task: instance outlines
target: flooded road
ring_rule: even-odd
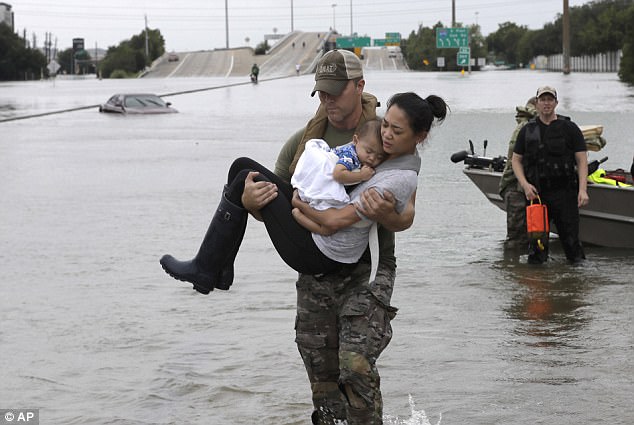
[[[181,112],[167,116],[120,116],[100,114],[96,108],[0,123],[0,268],[0,342],[2,349],[0,408],[40,408],[41,424],[307,424],[312,407],[308,381],[294,342],[295,274],[279,259],[262,226],[252,219],[236,262],[236,280],[231,290],[203,296],[164,274],[157,261],[166,252],[185,259],[194,255],[217,203],[229,164],[237,156],[249,156],[271,167],[284,140],[306,122],[317,106],[311,75],[165,97]],[[449,157],[472,141],[481,153],[484,138],[488,140],[487,155],[506,154],[507,141],[515,125],[514,111],[544,83],[556,87],[560,95],[559,111],[580,124],[603,124],[607,146],[589,158],[609,157],[606,168],[629,168],[634,150],[634,90],[619,83],[615,75],[512,71],[470,74],[368,72],[366,90],[378,96],[383,105],[395,91],[441,94],[453,110],[444,124],[434,129],[424,149],[414,227],[397,235],[398,275],[392,303],[400,310],[393,323],[394,339],[377,363],[382,377],[386,424],[410,425],[445,424],[631,424],[634,420],[634,288],[634,251],[586,247],[587,263],[576,268],[566,264],[560,245],[552,247],[553,260],[543,267],[527,266],[525,257],[504,252],[505,214],[489,203]],[[149,80],[91,80],[0,84],[0,119],[99,104],[120,91],[172,93],[240,82],[232,79],[157,79]]]

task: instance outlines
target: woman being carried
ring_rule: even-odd
[[[248,213],[242,206],[241,198],[246,178],[251,175],[256,180],[269,181],[278,186],[278,196],[259,211],[273,244],[284,261],[292,268],[303,274],[315,274],[330,273],[358,260],[367,246],[370,222],[358,211],[361,193],[372,187],[381,194],[387,190],[394,196],[397,212],[401,212],[416,189],[420,159],[416,150],[417,145],[425,141],[434,119],[442,121],[447,114],[447,106],[442,98],[432,95],[424,99],[412,92],[396,94],[390,99],[381,127],[382,144],[387,160],[376,167],[376,173],[368,180],[358,185],[350,194],[351,202],[341,209],[332,208],[322,211],[314,210],[297,198],[293,201],[293,187],[282,180],[269,170],[249,158],[240,158],[232,164],[220,204],[214,216],[196,257],[188,261],[179,261],[169,255],[163,256],[160,262],[165,271],[176,279],[192,283],[196,291],[206,294],[215,288],[227,290],[233,281],[233,262],[238,251],[245,231]],[[306,229],[303,224],[307,225],[311,230]]]

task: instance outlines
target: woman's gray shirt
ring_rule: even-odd
[[[375,188],[382,196],[385,189],[393,194],[396,201],[396,211],[399,213],[403,211],[412,195],[417,188],[418,174],[421,162],[420,155],[416,154],[403,156],[395,159],[386,161],[377,167],[375,175],[369,180],[358,185],[350,194],[351,203],[361,203],[360,196],[366,189]],[[373,222],[357,212],[361,220],[353,225],[342,229],[329,236],[325,236],[313,233],[313,239],[318,247],[325,255],[334,260],[343,263],[353,263],[357,262],[367,247],[370,228]]]

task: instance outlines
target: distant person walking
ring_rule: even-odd
[[[251,69],[251,75],[250,73],[251,79],[251,80],[254,84],[258,82],[259,70],[258,64],[254,63]]]
[[[300,70],[301,66],[298,62],[295,66],[297,76],[301,75],[300,74]]]

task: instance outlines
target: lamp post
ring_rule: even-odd
[[[337,4],[332,3],[334,4],[332,4],[333,12],[333,30],[334,32],[336,27],[335,22],[335,9],[337,5]]]

